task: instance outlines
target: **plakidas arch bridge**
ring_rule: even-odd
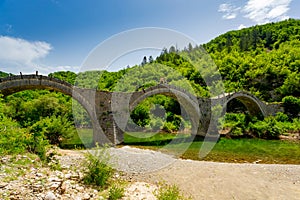
[[[198,135],[205,136],[209,127],[211,118],[211,106],[217,101],[222,103],[224,112],[226,106],[231,100],[236,99],[243,103],[251,115],[260,115],[265,116],[274,115],[283,109],[277,104],[267,104],[248,92],[240,91],[242,92],[227,93],[223,95],[211,98],[203,98],[197,97],[180,88],[166,84],[161,84],[148,88],[144,90],[131,93],[111,92],[101,91],[93,89],[87,89],[79,88],[59,79],[40,75],[34,74],[32,75],[25,75],[11,76],[4,78],[0,78],[0,91],[5,97],[20,91],[36,89],[44,89],[57,91],[69,96],[78,101],[87,112],[91,120],[93,127],[93,142],[101,144],[109,143],[116,144],[122,143],[124,132],[130,112],[143,100],[153,95],[160,94],[171,96],[177,99],[179,103],[183,106],[190,118],[192,125],[193,133]],[[117,101],[125,101],[125,105],[121,103]],[[127,108],[122,106],[127,105]]]

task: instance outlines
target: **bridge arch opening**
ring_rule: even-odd
[[[157,94],[148,97],[139,102],[134,108],[130,114],[130,118],[131,118],[130,122],[127,127],[130,131],[130,126],[132,130],[136,130],[140,129],[142,131],[142,127],[146,128],[145,131],[156,132],[160,132],[173,133],[178,132],[183,133],[187,133],[187,129],[191,128],[190,120],[187,118],[187,114],[185,110],[181,107],[178,101],[175,97],[171,95],[161,94]],[[135,123],[140,128],[136,129]]]
[[[225,112],[229,112],[246,113],[252,116],[255,116],[259,118],[263,118],[266,115],[262,105],[261,104],[260,100],[258,99],[254,96],[250,94],[244,93],[235,93],[227,99],[226,105],[224,111],[223,109],[224,114]]]
[[[249,113],[249,112],[246,106],[239,100],[235,98],[231,100],[227,103],[225,110],[226,108],[226,113]]]
[[[199,113],[199,106],[195,97],[191,95],[187,92],[173,86],[165,85],[158,85],[146,89],[146,90],[133,93],[130,99],[129,104],[129,114],[130,112],[129,122],[126,127],[126,131],[147,132],[148,127],[149,132],[153,132],[154,135],[159,132],[165,133],[166,132],[180,133],[181,138],[183,134],[188,135],[193,137],[197,134],[197,130],[199,125],[200,118]],[[146,116],[147,125],[144,121],[139,121],[139,113],[144,113]],[[141,135],[136,137],[143,137],[142,133]],[[146,126],[146,129],[140,126]]]
[[[219,132],[221,136],[225,136],[230,138],[235,137],[239,138],[242,137],[253,137],[253,134],[245,127],[249,127],[249,124],[262,119],[266,116],[265,108],[263,102],[262,102],[254,96],[245,92],[236,92],[238,93],[227,94],[226,99],[225,105],[223,108],[223,116],[221,120],[221,126],[219,126]]]

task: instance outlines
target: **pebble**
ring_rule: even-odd
[[[90,195],[88,194],[84,194],[83,199],[84,200],[89,200],[90,199]]]
[[[45,200],[56,200],[56,197],[54,193],[50,192],[48,192],[45,197]]]

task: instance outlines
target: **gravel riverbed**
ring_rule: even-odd
[[[223,163],[199,161],[176,159],[174,157],[159,152],[128,147],[124,147],[110,150],[114,156],[116,156],[119,164],[117,169],[132,173],[132,181],[141,181],[155,184],[161,181],[165,181],[170,184],[175,184],[188,196],[190,196],[197,200],[205,199],[241,199],[245,200],[256,199],[300,200],[300,165],[257,164],[244,163],[246,164]]]

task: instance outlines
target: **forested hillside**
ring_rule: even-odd
[[[256,26],[236,31],[231,31],[218,37],[203,46],[209,52],[219,69],[224,81],[225,85],[227,91],[242,90],[250,91],[259,97],[267,101],[279,101],[285,96],[290,95],[300,97],[300,91],[300,20],[291,19],[285,21]]]
[[[222,77],[226,92],[245,90],[249,91],[266,102],[283,102],[285,109],[285,113],[279,113],[276,117],[258,121],[254,119],[249,120],[245,115],[227,115],[226,123],[238,135],[242,135],[246,132],[257,132],[256,136],[271,130],[277,134],[291,130],[300,131],[300,122],[299,118],[300,106],[300,20],[291,19],[282,22],[266,24],[229,32],[219,36],[203,46],[217,66]],[[54,72],[48,75],[63,80],[80,87],[93,88],[109,91],[131,92],[155,85],[163,78],[167,83],[179,86],[199,96],[211,96],[209,89],[205,82],[206,78],[215,79],[218,75],[213,71],[203,68],[199,71],[186,56],[199,56],[199,64],[205,66],[207,57],[202,53],[202,47],[188,45],[186,49],[180,51],[173,47],[164,50],[157,58],[141,59],[141,64],[115,72],[102,71],[84,72],[77,74],[73,72]],[[39,145],[33,142],[38,140],[42,145],[45,137],[53,144],[58,144],[70,134],[74,133],[74,123],[72,113],[72,105],[71,98],[59,93],[46,91],[24,91],[4,98],[0,97],[0,128],[1,134],[0,144],[6,146],[10,143],[8,138],[12,131],[19,142],[26,139],[24,150],[28,148],[32,151],[38,151]],[[171,132],[179,130],[181,119],[178,101],[162,95],[158,95],[147,99],[134,109],[131,116],[134,122],[142,127],[156,128]],[[154,116],[149,112],[161,105],[167,113],[165,117]],[[90,127],[86,114],[82,111],[82,117],[75,122],[83,127]],[[5,77],[11,75],[0,71],[0,77]],[[279,125],[288,121],[288,125]],[[188,127],[189,123],[182,123]],[[6,153],[2,148],[1,153]]]

